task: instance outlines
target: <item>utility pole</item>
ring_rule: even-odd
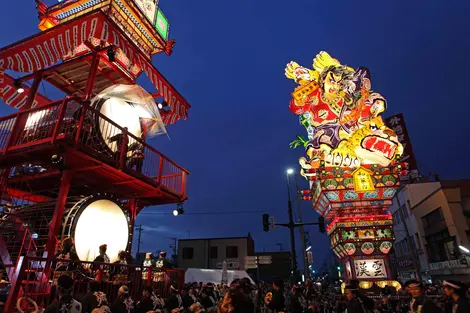
[[[141,253],[140,252],[141,236],[141,234],[143,230],[141,223],[140,225],[137,225],[139,226],[134,229],[138,231],[138,239],[137,254]]]
[[[304,277],[307,278],[309,277],[308,265],[306,248],[305,235],[304,226],[302,225],[300,227],[299,225],[299,230],[300,234],[302,251],[303,262],[304,272]],[[299,174],[295,174],[295,185],[297,198],[298,214],[298,223],[303,224],[302,218],[301,202],[300,195],[300,191],[298,182],[298,178]]]
[[[177,238],[175,237],[170,237],[168,238],[174,242],[168,246],[173,249],[173,257],[176,258],[177,252]]]
[[[297,260],[296,255],[295,238],[295,234],[294,232],[295,228],[295,224],[293,218],[293,213],[290,188],[289,174],[287,174],[286,177],[287,184],[288,202],[288,219],[289,217],[288,227],[290,232],[290,236],[292,255],[292,268],[293,272],[292,279],[292,283],[298,282],[297,277],[298,273],[297,272]]]
[[[275,245],[278,246],[279,246],[279,251],[282,252],[283,250],[282,245],[283,244],[279,242]]]
[[[422,281],[421,269],[420,262],[419,258],[415,249],[412,245],[411,240],[413,240],[413,237],[410,237],[410,234],[407,225],[406,220],[401,203],[399,198],[400,196],[401,191],[405,190],[406,186],[407,185],[404,185],[398,189],[395,196],[397,200],[398,210],[399,214],[404,226],[406,235],[408,249],[412,254],[413,260],[415,264],[417,275],[418,281]],[[415,245],[417,246],[417,242]]]

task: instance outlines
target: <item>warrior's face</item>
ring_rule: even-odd
[[[329,71],[325,78],[324,83],[324,95],[328,98],[335,98],[339,95],[340,89],[340,85],[342,78],[341,76],[336,75],[331,71]]]

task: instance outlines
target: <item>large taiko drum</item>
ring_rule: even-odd
[[[67,200],[61,230],[57,236],[60,241],[69,236],[74,237],[75,247],[76,251],[80,260],[85,261],[93,261],[99,253],[99,246],[103,244],[107,244],[107,254],[112,262],[118,260],[118,253],[122,250],[127,251],[132,241],[132,231],[129,213],[123,208],[121,203],[115,199],[112,195],[103,194],[103,195],[84,197],[69,197]],[[52,219],[56,202],[57,201],[53,200],[22,207],[16,211],[17,215],[36,237],[36,246],[44,246],[47,242],[48,232],[48,228],[43,226],[46,219],[49,223]]]
[[[130,244],[131,232],[128,214],[123,209],[121,203],[109,196],[93,196],[84,199],[76,203],[64,216],[61,238],[70,236],[74,238],[76,251],[81,261],[93,261],[99,254],[99,246],[103,244],[107,244],[107,254],[112,262],[117,261],[119,251],[127,249]]]
[[[112,155],[118,151],[118,145],[116,141],[109,141],[109,138],[122,133],[122,130],[109,121],[110,120],[116,124],[123,128],[126,127],[128,132],[138,138],[140,138],[144,130],[142,126],[142,121],[151,118],[150,114],[139,105],[116,98],[110,97],[95,100],[92,104],[92,107],[99,111],[101,115],[105,116],[107,119],[101,117],[100,115],[96,114],[93,117],[92,124],[95,126],[93,130],[102,141],[102,148]],[[135,140],[133,137],[129,136],[128,141],[129,147]]]

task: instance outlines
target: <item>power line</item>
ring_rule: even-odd
[[[231,212],[190,212],[186,213],[186,212],[181,216],[188,215],[225,215],[244,214],[256,214],[265,212],[263,211],[233,211]],[[145,214],[160,215],[173,215],[172,213],[162,212],[141,212],[143,213],[139,213],[139,215]]]

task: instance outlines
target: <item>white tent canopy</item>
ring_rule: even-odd
[[[198,282],[208,283],[210,282],[216,284],[220,284],[222,280],[222,269],[206,269],[188,268],[185,273],[185,283]],[[251,283],[254,284],[253,280],[249,276],[246,271],[240,270],[227,270],[228,278],[229,285],[233,280],[237,279],[241,279],[246,277],[250,279]]]

